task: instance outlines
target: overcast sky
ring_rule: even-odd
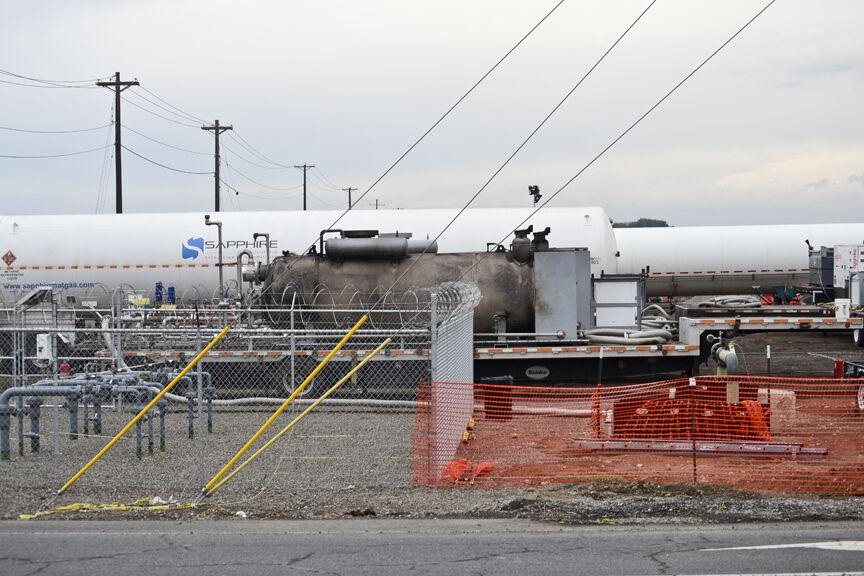
[[[345,186],[366,188],[475,81],[548,11],[557,1],[447,0],[229,1],[211,0],[6,2],[0,6],[0,69],[44,79],[75,80],[108,76],[118,71],[192,116],[233,124],[237,134],[273,161],[290,166],[306,162],[317,166],[309,181],[311,209],[346,205]],[[861,110],[864,87],[864,4],[858,0],[780,0],[653,114],[556,198],[555,205],[602,205],[618,222],[642,216],[664,218],[677,225],[698,224],[864,221],[864,115]],[[636,17],[650,0],[568,0],[449,118],[368,195],[390,208],[459,207],[467,200]],[[550,195],[764,5],[766,0],[660,0],[478,200],[476,206],[530,206],[529,183]],[[114,211],[111,148],[64,159],[0,159],[0,213],[86,213]],[[74,130],[108,124],[114,96],[106,89],[31,88],[0,82],[0,126],[33,130]],[[150,94],[133,88],[122,108],[123,125],[149,137],[199,154],[176,150],[124,130],[123,144],[152,160],[187,171],[211,173],[213,142],[199,127],[142,99],[166,106]],[[211,210],[213,202],[213,176],[171,172],[124,152],[124,206],[127,212]],[[222,174],[241,194],[222,191],[225,210],[299,209],[301,172],[276,168],[223,135],[225,159],[233,167]],[[0,155],[32,155],[76,152],[114,142],[111,127],[74,134],[32,134],[0,130]],[[178,125],[136,108],[133,103],[188,125]]]

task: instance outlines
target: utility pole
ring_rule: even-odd
[[[379,208],[379,201],[376,197],[375,202],[375,210],[378,210]],[[380,206],[386,206],[386,204],[382,202],[380,202]]]
[[[122,213],[122,181],[121,128],[121,92],[130,87],[139,85],[138,80],[128,81],[120,81],[120,72],[116,72],[113,81],[98,81],[95,85],[112,89],[115,93],[115,104],[114,108],[115,114],[114,122],[115,128],[115,205],[117,214]]]
[[[307,180],[306,173],[308,169],[316,167],[313,165],[308,165],[304,163],[303,165],[293,165],[297,169],[303,169],[303,210],[306,211],[307,209]]]
[[[350,187],[346,188],[343,188],[340,190],[345,191],[348,193],[348,209],[350,210],[352,207],[352,199],[351,195],[352,191],[354,191],[358,190],[357,188],[348,186]]]
[[[213,132],[215,137],[215,168],[214,172],[215,188],[215,211],[218,212],[220,211],[220,153],[220,134],[229,130],[233,130],[233,125],[221,126],[217,118],[212,126],[203,126],[202,130]]]

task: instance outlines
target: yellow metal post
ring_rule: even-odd
[[[123,429],[119,432],[82,468],[59,489],[57,493],[58,496],[62,494],[67,490],[100,459],[151,409],[202,359],[207,355],[210,351],[227,333],[230,329],[230,325],[226,325],[210,342],[182,371],[149,402]]]
[[[328,354],[324,359],[306,378],[259,429],[231,459],[202,489],[202,494],[206,494],[216,483],[250,448],[306,387],[359,329],[368,319],[368,315],[364,314],[354,326]]]
[[[247,465],[265,451],[280,438],[289,431],[327,398],[338,390],[343,384],[349,380],[369,361],[386,347],[391,342],[391,338],[388,338],[367,356],[321,396],[265,444],[218,482],[205,492],[205,496],[210,496]]]

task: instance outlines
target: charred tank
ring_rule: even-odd
[[[510,249],[492,244],[488,252],[439,254],[433,241],[415,239],[404,233],[380,234],[376,231],[323,231],[317,247],[302,256],[284,254],[259,271],[264,303],[273,308],[304,304],[306,299],[322,287],[327,287],[336,307],[349,307],[358,303],[350,301],[358,293],[378,298],[389,288],[396,292],[430,287],[457,281],[472,283],[479,288],[482,298],[475,311],[475,332],[494,332],[504,326],[508,332],[535,332],[535,290],[534,253],[550,249],[546,237],[550,229],[534,232],[534,241],[527,239],[533,229],[518,230]],[[338,233],[340,237],[324,240],[325,233]]]

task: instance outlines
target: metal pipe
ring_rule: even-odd
[[[0,407],[6,407],[10,399],[20,396],[43,396],[66,397],[72,394],[77,394],[80,389],[76,386],[24,386],[8,388],[0,394]]]
[[[93,433],[97,435],[102,435],[102,411],[101,398],[98,392],[93,396]]]
[[[6,405],[0,405],[0,460],[7,461],[11,459],[10,442],[11,415],[17,410],[14,407]]]
[[[31,424],[30,431],[30,435],[31,453],[38,453],[40,450],[40,429],[41,407],[44,401],[41,397],[29,397],[26,401]]]
[[[190,385],[188,384],[186,394],[188,429],[188,439],[194,439],[194,428],[196,397],[196,390]]]
[[[167,402],[164,398],[157,404],[157,408],[160,422],[159,426],[160,446],[160,452],[164,452],[166,448],[165,418],[167,410]]]
[[[148,411],[177,384],[183,376],[187,373],[227,334],[230,329],[230,325],[226,325],[223,329],[180,373],[175,379],[171,382],[146,406],[116,435],[96,455],[58,490],[57,495],[61,495],[67,490],[117,443],[122,436],[126,434],[133,425],[137,424],[144,415]]]
[[[77,440],[78,436],[78,402],[80,397],[79,393],[67,395],[66,403],[66,407],[69,413],[69,440]]]
[[[81,396],[81,402],[83,410],[82,418],[82,422],[83,432],[85,437],[89,435],[90,429],[89,404],[91,396],[89,392],[89,386],[85,386],[84,392]]]
[[[191,327],[187,329],[171,328],[120,328],[116,329],[106,328],[78,328],[58,329],[63,333],[105,333],[146,334],[156,335],[173,334],[190,336],[195,334],[195,329]],[[343,335],[345,330],[335,329],[277,329],[258,329],[238,328],[232,330],[232,334],[244,335],[248,334],[260,337],[284,337],[294,333],[300,335]],[[372,328],[363,330],[363,335],[403,334],[410,335],[417,335],[428,334],[429,329],[377,329]],[[0,332],[46,333],[51,330],[36,328],[8,328],[0,327]],[[352,310],[326,309],[327,314],[334,313],[366,313],[366,310]],[[217,334],[222,330],[213,328],[202,328],[202,335],[212,335]],[[109,360],[104,358],[81,357],[82,360]],[[314,309],[304,309],[303,312],[314,312]],[[406,315],[412,311],[401,311]],[[422,312],[428,313],[428,309]]]
[[[219,300],[223,299],[225,296],[224,288],[223,265],[222,221],[211,221],[209,213],[205,217],[205,225],[210,226],[214,225],[217,226],[218,242],[218,261],[217,265],[219,274]]]
[[[562,330],[555,332],[541,333],[519,332],[486,333],[475,333],[474,337],[497,337],[502,336],[506,337],[547,338],[554,338],[563,339],[567,334]]]
[[[247,256],[249,262],[254,262],[254,256],[252,252],[247,249],[245,249],[238,252],[236,264],[237,264],[236,269],[238,289],[238,300],[242,307],[243,301],[243,289],[242,266],[243,255]]]
[[[17,399],[16,408],[18,435],[18,451],[19,457],[23,457],[24,453],[24,397],[20,395]]]

